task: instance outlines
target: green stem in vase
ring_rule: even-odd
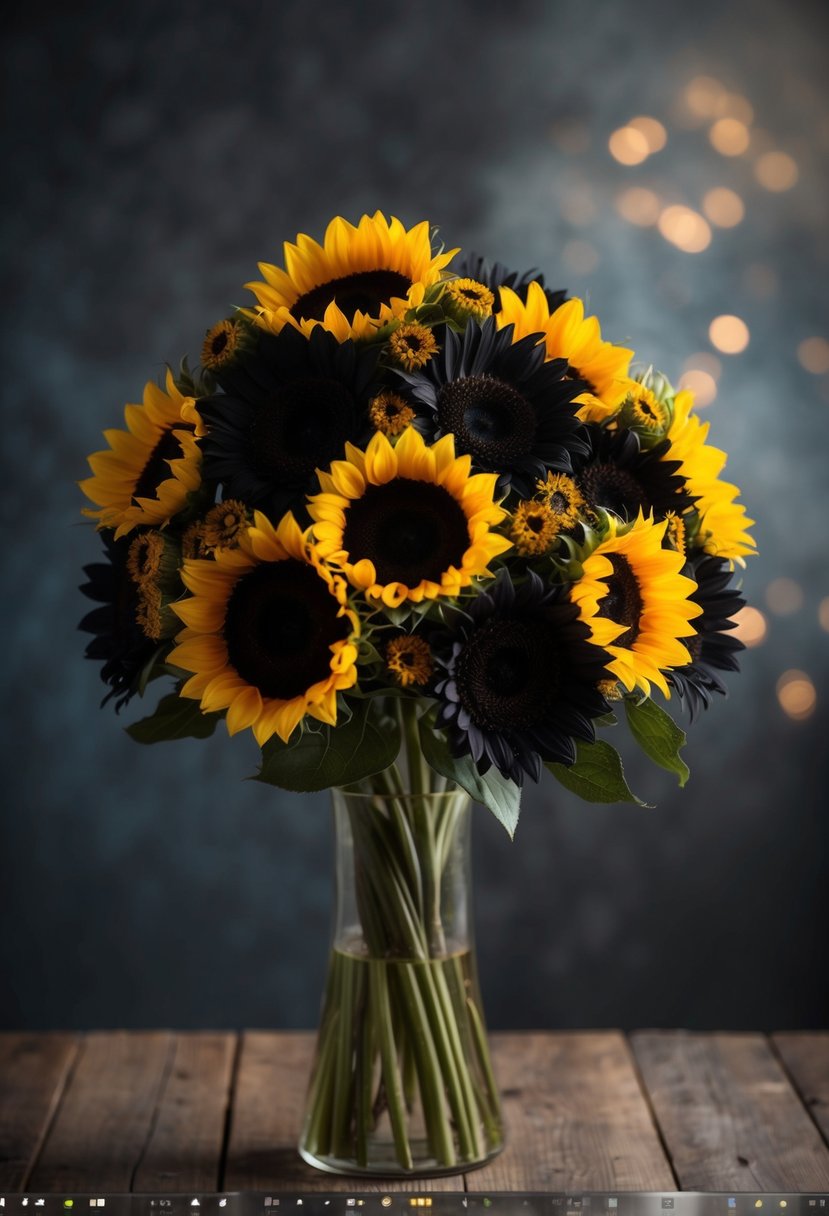
[[[412,1169],[412,1157],[408,1137],[404,1098],[393,1033],[391,1011],[387,986],[387,970],[384,962],[370,961],[369,966],[369,982],[372,1019],[378,1035],[384,1086],[398,1163],[405,1169]]]

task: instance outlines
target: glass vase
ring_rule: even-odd
[[[500,1104],[490,1058],[476,970],[471,909],[470,872],[470,799],[464,791],[411,793],[389,787],[379,791],[333,790],[336,853],[336,896],[333,937],[320,1025],[299,1149],[304,1160],[322,1170],[353,1175],[430,1176],[460,1172],[485,1163],[503,1147]]]

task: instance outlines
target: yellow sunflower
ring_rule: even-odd
[[[691,662],[689,652],[679,639],[696,635],[690,621],[701,613],[703,608],[688,597],[697,588],[694,580],[679,574],[686,561],[683,554],[661,547],[667,522],[656,523],[640,514],[633,524],[625,525],[610,516],[608,534],[583,563],[583,576],[571,587],[570,596],[591,631],[591,640],[612,655],[608,668],[630,692],[637,687],[649,696],[652,682],[669,698],[670,691],[662,671]]]
[[[738,487],[719,479],[727,459],[725,452],[705,443],[711,425],[693,413],[694,397],[690,390],[680,390],[674,399],[672,420],[667,435],[670,446],[664,459],[680,462],[679,472],[686,481],[689,493],[696,497],[695,507],[700,516],[699,536],[706,552],[718,557],[742,563],[742,559],[756,550],[756,542],[747,530],[755,523],[747,517],[745,507],[735,501],[739,493]]]
[[[756,522],[748,517],[744,505],[735,501],[739,492],[736,486],[721,482],[717,486],[721,496],[709,502],[706,509],[702,511],[698,536],[706,553],[745,565],[743,558],[756,552],[756,541],[747,530]]]
[[[499,328],[514,324],[514,342],[532,334],[544,334],[548,360],[566,358],[572,377],[587,381],[588,389],[574,399],[580,406],[578,416],[582,422],[600,422],[616,413],[623,403],[629,390],[629,364],[634,352],[602,340],[599,323],[596,317],[585,317],[582,300],[572,298],[551,312],[547,298],[541,286],[536,281],[528,285],[526,303],[511,288],[499,287],[501,307],[495,318]]]
[[[230,735],[250,726],[260,746],[276,734],[286,743],[305,715],[335,726],[337,691],[355,685],[359,619],[348,606],[345,581],[323,568],[308,548],[307,538],[289,512],[276,528],[258,511],[239,549],[217,549],[214,560],[187,560],[180,577],[192,595],[173,606],[186,627],[179,635],[168,662],[193,674],[180,691],[182,696],[199,700],[204,712],[227,710],[226,723]]]
[[[182,420],[182,410],[194,405],[192,398],[185,398],[176,386],[169,370],[166,379],[166,392],[152,382],[146,384],[142,404],[129,404],[124,408],[127,430],[109,429],[103,433],[110,449],[94,453],[87,458],[94,475],[80,482],[80,488],[97,507],[82,509],[85,515],[97,519],[99,528],[114,527],[116,540],[137,526],[162,527],[186,505],[188,495],[200,486],[200,453],[192,428]]]
[[[488,564],[512,545],[508,539],[489,530],[507,514],[493,500],[498,474],[470,474],[471,456],[455,456],[453,434],[446,435],[430,447],[413,427],[408,427],[393,447],[384,434],[377,432],[364,452],[347,443],[345,460],[332,462],[329,472],[319,472],[323,492],[308,499],[316,553],[321,559],[341,569],[352,585],[389,607],[457,594],[476,577],[489,575]]]
[[[364,215],[356,227],[341,217],[334,218],[327,227],[322,246],[307,235],[300,234],[295,244],[284,244],[284,269],[265,263],[258,264],[265,281],[246,284],[256,296],[260,306],[248,313],[262,327],[276,333],[289,323],[307,334],[320,323],[341,341],[351,338],[370,338],[380,328],[422,303],[426,289],[438,282],[444,269],[458,251],[433,252],[428,222],[424,221],[407,230],[397,218],[388,219],[378,211],[372,216]]]

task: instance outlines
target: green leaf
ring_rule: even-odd
[[[432,768],[441,775],[453,781],[466,791],[476,801],[484,805],[492,812],[512,839],[517,826],[520,810],[521,789],[512,781],[504,777],[493,767],[484,775],[480,774],[471,756],[453,757],[444,734],[435,730],[435,710],[421,716],[419,723],[420,738],[424,757]]]
[[[643,751],[660,767],[677,775],[680,787],[684,787],[691,771],[679,755],[679,751],[686,741],[686,735],[674,722],[670,715],[649,698],[639,701],[625,698],[625,709],[632,734]]]
[[[592,742],[576,742],[576,761],[570,766],[559,763],[549,763],[545,766],[564,787],[589,802],[601,803],[629,802],[647,806],[630,789],[625,779],[621,758],[615,748],[603,740]]]
[[[386,768],[396,759],[400,745],[400,734],[396,722],[381,716],[373,709],[374,701],[352,701],[350,718],[334,727],[324,724],[318,729],[303,731],[294,742],[286,744],[276,737],[271,738],[262,748],[262,767],[253,779],[296,792],[309,792],[355,783]]]
[[[144,744],[175,740],[188,737],[206,738],[213,734],[217,723],[223,715],[219,713],[203,713],[198,701],[172,693],[162,698],[153,714],[127,727],[126,731],[134,741]]]

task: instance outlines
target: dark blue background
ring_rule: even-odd
[[[198,353],[205,328],[248,297],[241,287],[300,230],[319,237],[331,215],[375,210],[439,223],[444,239],[524,268],[533,265],[591,303],[608,335],[677,378],[688,355],[708,349],[708,321],[721,312],[745,317],[753,338],[744,355],[724,358],[718,397],[706,414],[755,519],[761,556],[749,562],[744,588],[770,620],[767,642],[746,654],[743,674],[692,733],[686,752],[693,776],[685,791],[624,746],[632,786],[659,809],[585,806],[550,784],[528,790],[515,843],[480,809],[475,832],[477,915],[483,987],[491,1026],[813,1027],[827,1024],[827,632],[818,626],[818,603],[829,594],[826,474],[829,383],[799,366],[797,344],[827,331],[827,21],[818,3],[573,4],[452,0],[445,4],[138,2],[122,9],[106,3],[25,7],[4,22],[6,288],[2,343],[2,585],[4,806],[0,844],[0,1027],[313,1025],[317,1017],[330,921],[330,825],[326,795],[299,798],[241,780],[257,767],[251,737],[140,748],[109,708],[100,712],[98,670],[82,658],[80,569],[99,555],[94,530],[78,521],[86,456],[167,362]],[[619,217],[615,199],[631,183],[697,208],[706,188],[727,184],[746,200],[746,220],[692,256]],[[683,126],[682,91],[701,72],[748,98],[754,108],[753,147],[733,160],[712,150],[703,128]],[[642,112],[667,124],[668,148],[636,169],[619,166],[606,149],[612,130]],[[785,717],[774,694],[778,676],[791,667],[806,670],[819,690],[816,712],[802,723]],[[800,181],[786,194],[761,190],[751,169],[762,146],[781,146],[797,159]],[[777,576],[792,577],[805,592],[802,610],[785,618],[767,613],[764,589]],[[599,260],[589,274],[571,245],[588,241]]]

